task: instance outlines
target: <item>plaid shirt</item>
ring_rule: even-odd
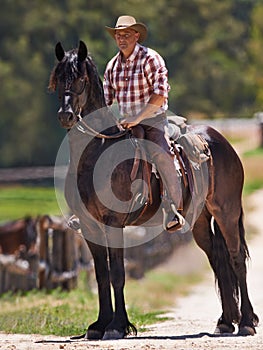
[[[156,113],[157,115],[166,111],[168,107],[168,93],[170,89],[168,82],[168,75],[164,60],[158,53],[153,50],[140,45],[136,44],[134,51],[128,59],[124,60],[121,52],[112,58],[108,64],[105,71],[103,84],[106,103],[109,107],[116,100],[118,104],[121,116],[138,114],[147,103],[153,93],[166,97],[165,103],[159,109]]]

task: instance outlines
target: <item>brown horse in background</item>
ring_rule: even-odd
[[[11,222],[5,224],[0,226],[0,253],[5,254],[13,254],[17,252],[22,249],[29,250],[36,244],[37,237],[36,224],[36,220],[30,217],[26,217],[28,218],[18,220]]]
[[[162,217],[157,209],[162,206],[158,182],[154,175],[151,180],[153,200],[151,204],[144,202],[143,209],[139,208],[132,212],[132,220],[126,203],[131,203],[134,193],[130,176],[134,162],[128,157],[119,163],[115,170],[109,174],[110,180],[106,182],[109,163],[117,164],[118,152],[131,144],[122,142],[127,139],[127,132],[121,132],[116,123],[112,124],[112,113],[106,108],[101,80],[84,43],[80,41],[79,48],[66,52],[59,42],[56,46],[56,56],[59,62],[51,73],[49,89],[58,90],[61,106],[58,112],[58,117],[62,126],[67,129],[70,148],[70,163],[65,188],[65,194],[69,207],[80,219],[81,229],[93,256],[99,295],[99,313],[97,321],[89,326],[85,336],[89,339],[115,339],[122,338],[136,329],[129,321],[126,310],[124,296],[125,275],[123,253],[124,246],[123,227],[127,225],[138,225],[155,221],[161,225]],[[189,126],[188,131],[200,135],[207,141],[211,154],[211,161],[206,164],[208,168],[207,190],[201,193],[203,205],[199,216],[193,226],[193,237],[200,248],[206,253],[218,283],[222,305],[222,313],[218,321],[215,332],[219,334],[235,332],[234,324],[238,324],[238,335],[255,335],[258,318],[254,312],[248,294],[246,276],[246,260],[249,255],[245,237],[241,199],[244,176],[241,161],[232,147],[224,137],[210,126]],[[118,210],[104,202],[101,197],[113,202],[114,195],[123,206],[124,210]],[[189,190],[183,187],[184,199],[189,201]],[[111,284],[114,291],[114,308],[111,295]],[[112,146],[114,151],[107,154]]]

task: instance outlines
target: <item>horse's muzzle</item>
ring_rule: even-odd
[[[69,111],[65,111],[59,110],[58,113],[58,118],[60,122],[62,127],[68,129],[72,128],[77,122],[78,121],[77,117],[73,112]]]

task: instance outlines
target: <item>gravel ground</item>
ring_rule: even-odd
[[[144,349],[142,350],[176,349],[180,350],[201,349],[219,350],[224,349],[263,350],[263,331],[260,323],[257,329],[257,334],[253,337],[218,337],[212,336],[217,320],[221,313],[220,303],[216,293],[213,276],[211,270],[208,270],[207,275],[202,283],[194,287],[191,293],[186,297],[176,300],[176,306],[170,311],[168,315],[171,319],[166,322],[152,326],[148,332],[139,334],[136,338],[131,338],[115,341],[85,341],[71,342],[66,338],[51,336],[11,334],[0,334],[0,350],[56,350],[60,349],[71,350],[98,349],[114,349],[121,350]],[[251,202],[254,208],[247,218],[247,222],[251,228],[251,230],[258,233],[248,242],[250,251],[251,259],[248,269],[248,284],[251,298],[255,311],[261,320],[263,316],[263,279],[262,275],[263,267],[263,261],[262,257],[263,249],[263,231],[261,227],[263,212],[262,204],[263,202],[263,190],[257,192],[251,196]],[[192,246],[186,251],[182,255],[176,254],[182,274],[191,264],[191,257],[195,255],[193,266],[198,269],[205,259],[202,254],[196,259],[198,248]],[[172,266],[177,266],[174,260]],[[183,262],[186,262],[185,267]]]

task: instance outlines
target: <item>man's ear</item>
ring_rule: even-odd
[[[138,32],[135,33],[135,34],[136,39],[137,43],[140,37],[140,33]]]

